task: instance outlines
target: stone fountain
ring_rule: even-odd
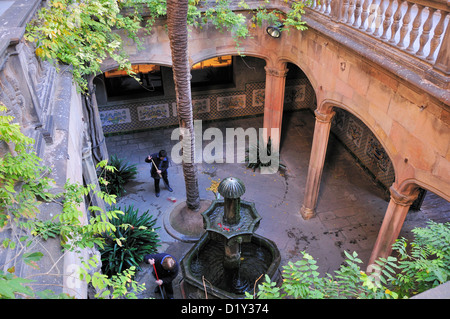
[[[280,261],[280,254],[275,244],[268,239],[255,234],[261,219],[253,203],[241,200],[241,196],[245,193],[245,186],[240,179],[233,177],[228,177],[221,182],[218,187],[218,193],[224,198],[214,200],[208,209],[202,213],[204,227],[206,231],[198,241],[189,251],[180,262],[183,276],[181,286],[183,297],[199,299],[204,298],[227,298],[236,299],[245,297],[245,291],[253,293],[255,283],[261,275],[267,274],[274,281],[278,282],[281,278],[278,268]]]

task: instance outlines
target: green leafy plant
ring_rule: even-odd
[[[137,299],[136,293],[139,293],[145,290],[145,284],[138,284],[133,278],[136,272],[136,267],[133,266],[128,269],[125,269],[121,274],[114,275],[110,278],[106,275],[96,272],[91,276],[85,269],[81,269],[80,274],[80,278],[91,284],[99,291],[94,297],[101,299],[106,299],[110,298],[115,299],[122,298],[133,299]]]
[[[86,76],[101,73],[101,65],[109,56],[118,64],[120,69],[126,70],[130,76],[135,77],[128,55],[124,49],[124,40],[120,34],[124,34],[135,43],[138,49],[142,49],[142,42],[138,35],[140,30],[145,30],[149,33],[156,19],[164,17],[166,13],[166,0],[86,0],[81,2],[74,0],[51,0],[39,10],[36,16],[26,27],[25,39],[36,46],[35,52],[37,56],[54,64],[58,67],[58,64],[69,66],[75,83],[80,91],[85,93],[89,92]],[[267,10],[264,5],[270,2],[265,0],[262,5],[253,12],[249,19],[243,13],[231,10],[231,0],[202,1],[196,0],[189,0],[189,7],[187,21],[190,27],[203,28],[207,23],[211,23],[217,30],[230,32],[238,48],[242,39],[249,37],[249,27],[261,26],[263,21],[270,23],[277,21],[284,26],[283,30],[288,30],[291,26],[299,30],[306,29],[305,22],[301,20],[305,5],[309,5],[312,1],[291,1],[291,8],[287,14],[274,10]],[[250,10],[249,5],[242,0],[238,5],[245,10]],[[145,18],[141,12],[145,12]]]
[[[401,297],[408,297],[435,287],[450,280],[450,222],[444,223],[437,223],[433,221],[428,221],[426,228],[413,228],[414,239],[410,243],[404,238],[398,239],[393,246],[393,250],[397,255],[396,260],[382,260],[376,270],[382,271],[393,291]]]
[[[225,30],[231,31],[232,36],[238,46],[239,44],[239,39],[246,38],[249,34],[246,17],[243,14],[234,12],[229,5],[231,5],[230,0],[216,0],[215,5],[207,8],[203,15],[203,23],[211,22],[214,27],[221,32]]]
[[[160,228],[155,228],[156,220],[148,211],[142,214],[132,206],[127,206],[124,211],[124,214],[112,219],[111,223],[116,226],[115,231],[107,232],[105,236],[105,246],[100,250],[101,254],[102,266],[103,272],[109,277],[117,274],[130,267],[140,268],[139,264],[143,261],[143,257],[147,254],[156,252],[159,245],[159,236],[156,230]]]
[[[250,145],[246,150],[247,154],[245,158],[246,163],[247,167],[253,169],[253,172],[254,171],[259,168],[264,167],[270,167],[272,163],[270,162],[272,161],[263,162],[261,161],[260,152],[264,152],[265,151],[267,155],[267,157],[278,156],[279,158],[279,154],[277,153],[272,154],[271,140],[269,136],[267,147],[264,149],[260,149],[259,140],[258,138],[256,145]],[[251,162],[251,158],[250,154],[256,154],[256,160]],[[286,169],[286,166],[280,162],[279,163],[279,169]]]
[[[246,298],[266,298],[337,299],[341,298],[350,299],[360,299],[407,298],[446,282],[450,277],[450,223],[439,224],[429,220],[427,228],[415,228],[413,232],[415,237],[410,246],[405,238],[400,238],[393,246],[393,253],[399,257],[380,258],[373,267],[375,271],[369,275],[361,270],[359,266],[362,262],[358,257],[357,253],[350,254],[344,250],[346,257],[345,263],[332,275],[328,273],[321,277],[315,261],[309,254],[302,252],[303,258],[295,263],[289,262],[283,269],[283,282],[279,287],[266,276],[264,282],[258,286],[258,292],[254,294],[246,293]]]
[[[307,29],[306,22],[301,19],[302,15],[305,13],[304,8],[306,6],[312,5],[313,1],[311,0],[298,0],[296,1],[292,1],[291,8],[286,15],[286,17],[283,22],[284,25],[284,29],[289,30],[287,29],[291,26],[297,29],[298,30],[305,30]]]
[[[0,142],[11,150],[0,158],[0,228],[5,226],[12,220],[19,221],[23,216],[31,218],[35,216],[39,211],[36,204],[41,200],[49,200],[54,196],[48,191],[52,186],[52,181],[46,176],[50,170],[42,165],[41,159],[37,156],[32,147],[34,140],[21,133],[20,126],[16,123],[12,123],[14,117],[0,114]],[[7,109],[4,105],[0,103],[0,113],[6,113]]]
[[[98,176],[101,181],[100,186],[103,191],[109,194],[113,194],[117,196],[121,196],[126,191],[124,187],[128,181],[134,178],[137,173],[137,169],[136,164],[130,164],[123,159],[118,158],[116,155],[111,155],[109,162],[109,169],[100,169],[96,172]]]
[[[84,76],[99,72],[101,64],[105,58],[110,57],[116,61],[121,68],[131,71],[131,66],[122,49],[123,43],[119,33],[113,30],[123,30],[129,37],[138,43],[137,32],[140,28],[140,18],[135,15],[121,15],[121,9],[131,2],[127,1],[105,0],[88,0],[80,2],[73,0],[52,0],[38,12],[37,17],[27,25],[25,39],[36,44],[36,55],[53,63],[56,61],[65,64],[73,66],[72,72],[74,80],[82,91],[87,91],[87,82]]]
[[[345,264],[341,266],[339,270],[335,271],[335,275],[327,274],[321,276],[315,261],[312,256],[305,252],[302,252],[302,259],[295,262],[289,262],[288,265],[283,266],[283,283],[279,286],[269,280],[271,279],[266,275],[266,282],[258,286],[258,292],[253,295],[246,293],[246,298],[256,298],[265,299],[269,298],[278,299],[286,298],[307,299],[327,299],[382,298],[391,298],[390,291],[386,289],[378,289],[377,283],[372,286],[364,285],[364,279],[365,274],[360,269],[358,264],[363,262],[357,256],[356,251],[352,254],[345,252],[346,257]]]
[[[115,195],[110,195],[97,190],[95,185],[84,186],[66,181],[63,191],[52,189],[54,181],[46,176],[49,170],[42,165],[42,161],[33,150],[34,140],[25,136],[20,130],[20,126],[12,122],[14,118],[3,114],[8,112],[6,107],[0,103],[0,140],[2,151],[7,151],[0,158],[0,227],[3,235],[0,250],[6,258],[1,266],[0,275],[0,299],[13,299],[17,296],[28,298],[73,298],[65,293],[56,293],[48,289],[36,292],[32,286],[39,283],[32,279],[36,274],[23,278],[16,276],[16,264],[21,263],[25,267],[32,267],[35,271],[40,270],[42,258],[46,258],[45,266],[51,261],[47,268],[38,276],[64,276],[51,271],[68,252],[76,252],[87,247],[103,246],[102,234],[109,231],[115,231],[116,227],[108,221],[123,212],[115,210],[104,212],[100,208],[87,203],[91,212],[96,212],[89,219],[89,223],[84,222],[85,213],[79,210],[88,194],[93,192],[110,205],[115,204]],[[88,271],[98,264],[95,255],[86,260],[82,259],[82,265],[79,269],[80,278],[93,285],[96,289],[107,288],[100,298],[108,297],[117,298],[123,297],[134,298],[135,294],[128,290],[139,291],[143,288],[130,277],[134,269],[123,272],[110,279],[98,272],[88,275]],[[39,220],[39,206],[41,202],[50,202],[61,206],[60,213],[47,220]],[[61,249],[57,256],[47,255],[37,250],[37,247],[43,247],[49,238],[60,239]],[[14,250],[11,254],[5,251]],[[99,163],[100,167],[107,163]],[[47,249],[45,253],[52,254]]]

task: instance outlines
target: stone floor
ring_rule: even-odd
[[[355,161],[345,148],[334,136],[330,137],[317,207],[317,217],[305,221],[299,213],[303,199],[315,120],[313,114],[307,110],[284,114],[281,153],[281,162],[287,166],[286,171],[280,171],[275,174],[261,174],[246,168],[245,163],[202,163],[197,165],[200,197],[207,200],[215,199],[213,193],[207,189],[211,184],[211,180],[221,180],[230,176],[239,177],[247,188],[242,200],[254,202],[259,213],[262,217],[257,233],[274,241],[280,250],[283,265],[301,258],[301,251],[306,251],[316,259],[321,273],[332,272],[337,269],[343,261],[344,250],[351,252],[356,251],[364,263],[360,268],[365,269],[388,204],[384,192]],[[138,176],[127,185],[127,194],[118,200],[118,205],[131,205],[143,212],[148,211],[158,219],[159,233],[162,243],[160,250],[172,253],[179,261],[193,244],[184,242],[169,234],[164,228],[164,219],[180,202],[185,200],[185,185],[181,166],[174,164],[169,168],[169,180],[175,192],[169,193],[162,185],[160,198],[155,197],[153,182],[149,175],[150,165],[144,162],[144,158],[150,153],[165,149],[169,152],[178,141],[171,141],[172,129],[163,129],[107,137],[106,141],[110,155],[114,154],[138,166]],[[443,222],[450,220],[450,203],[429,192],[420,211],[410,211],[400,234],[407,238],[411,237],[411,229],[418,226],[425,226],[428,219]],[[209,127],[217,127],[221,129],[225,138],[225,128],[229,127],[236,128],[261,127],[264,118],[258,117],[217,122],[203,123],[203,131]],[[154,286],[150,266],[145,264],[137,279],[146,283],[147,291],[142,294],[140,298],[155,297],[153,290]],[[182,298],[179,286],[180,275],[175,284],[175,298]],[[174,203],[167,198],[174,196],[178,201]],[[203,146],[211,142],[204,141]]]

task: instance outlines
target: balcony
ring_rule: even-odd
[[[416,0],[412,1],[400,0],[313,0],[311,4],[305,8],[304,20],[310,29],[315,29],[345,46],[356,51],[363,57],[387,69],[400,77],[418,85],[443,102],[448,104],[450,100],[448,90],[450,86],[449,82],[450,68],[450,32],[448,27],[450,18],[450,4],[444,0],[428,1]],[[292,2],[276,1],[271,4],[271,8],[277,8],[287,13]]]

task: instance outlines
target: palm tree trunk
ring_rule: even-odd
[[[187,22],[188,0],[167,0],[167,15],[168,31],[172,56],[172,62],[173,72],[176,94],[178,119],[180,128],[182,132],[188,132],[187,136],[182,134],[181,137],[181,144],[183,151],[183,160],[182,164],[186,190],[186,204],[189,209],[196,210],[200,207],[200,201],[196,168],[194,161],[194,133],[191,94],[190,69],[188,59],[188,37]],[[184,153],[189,151],[189,155]]]

